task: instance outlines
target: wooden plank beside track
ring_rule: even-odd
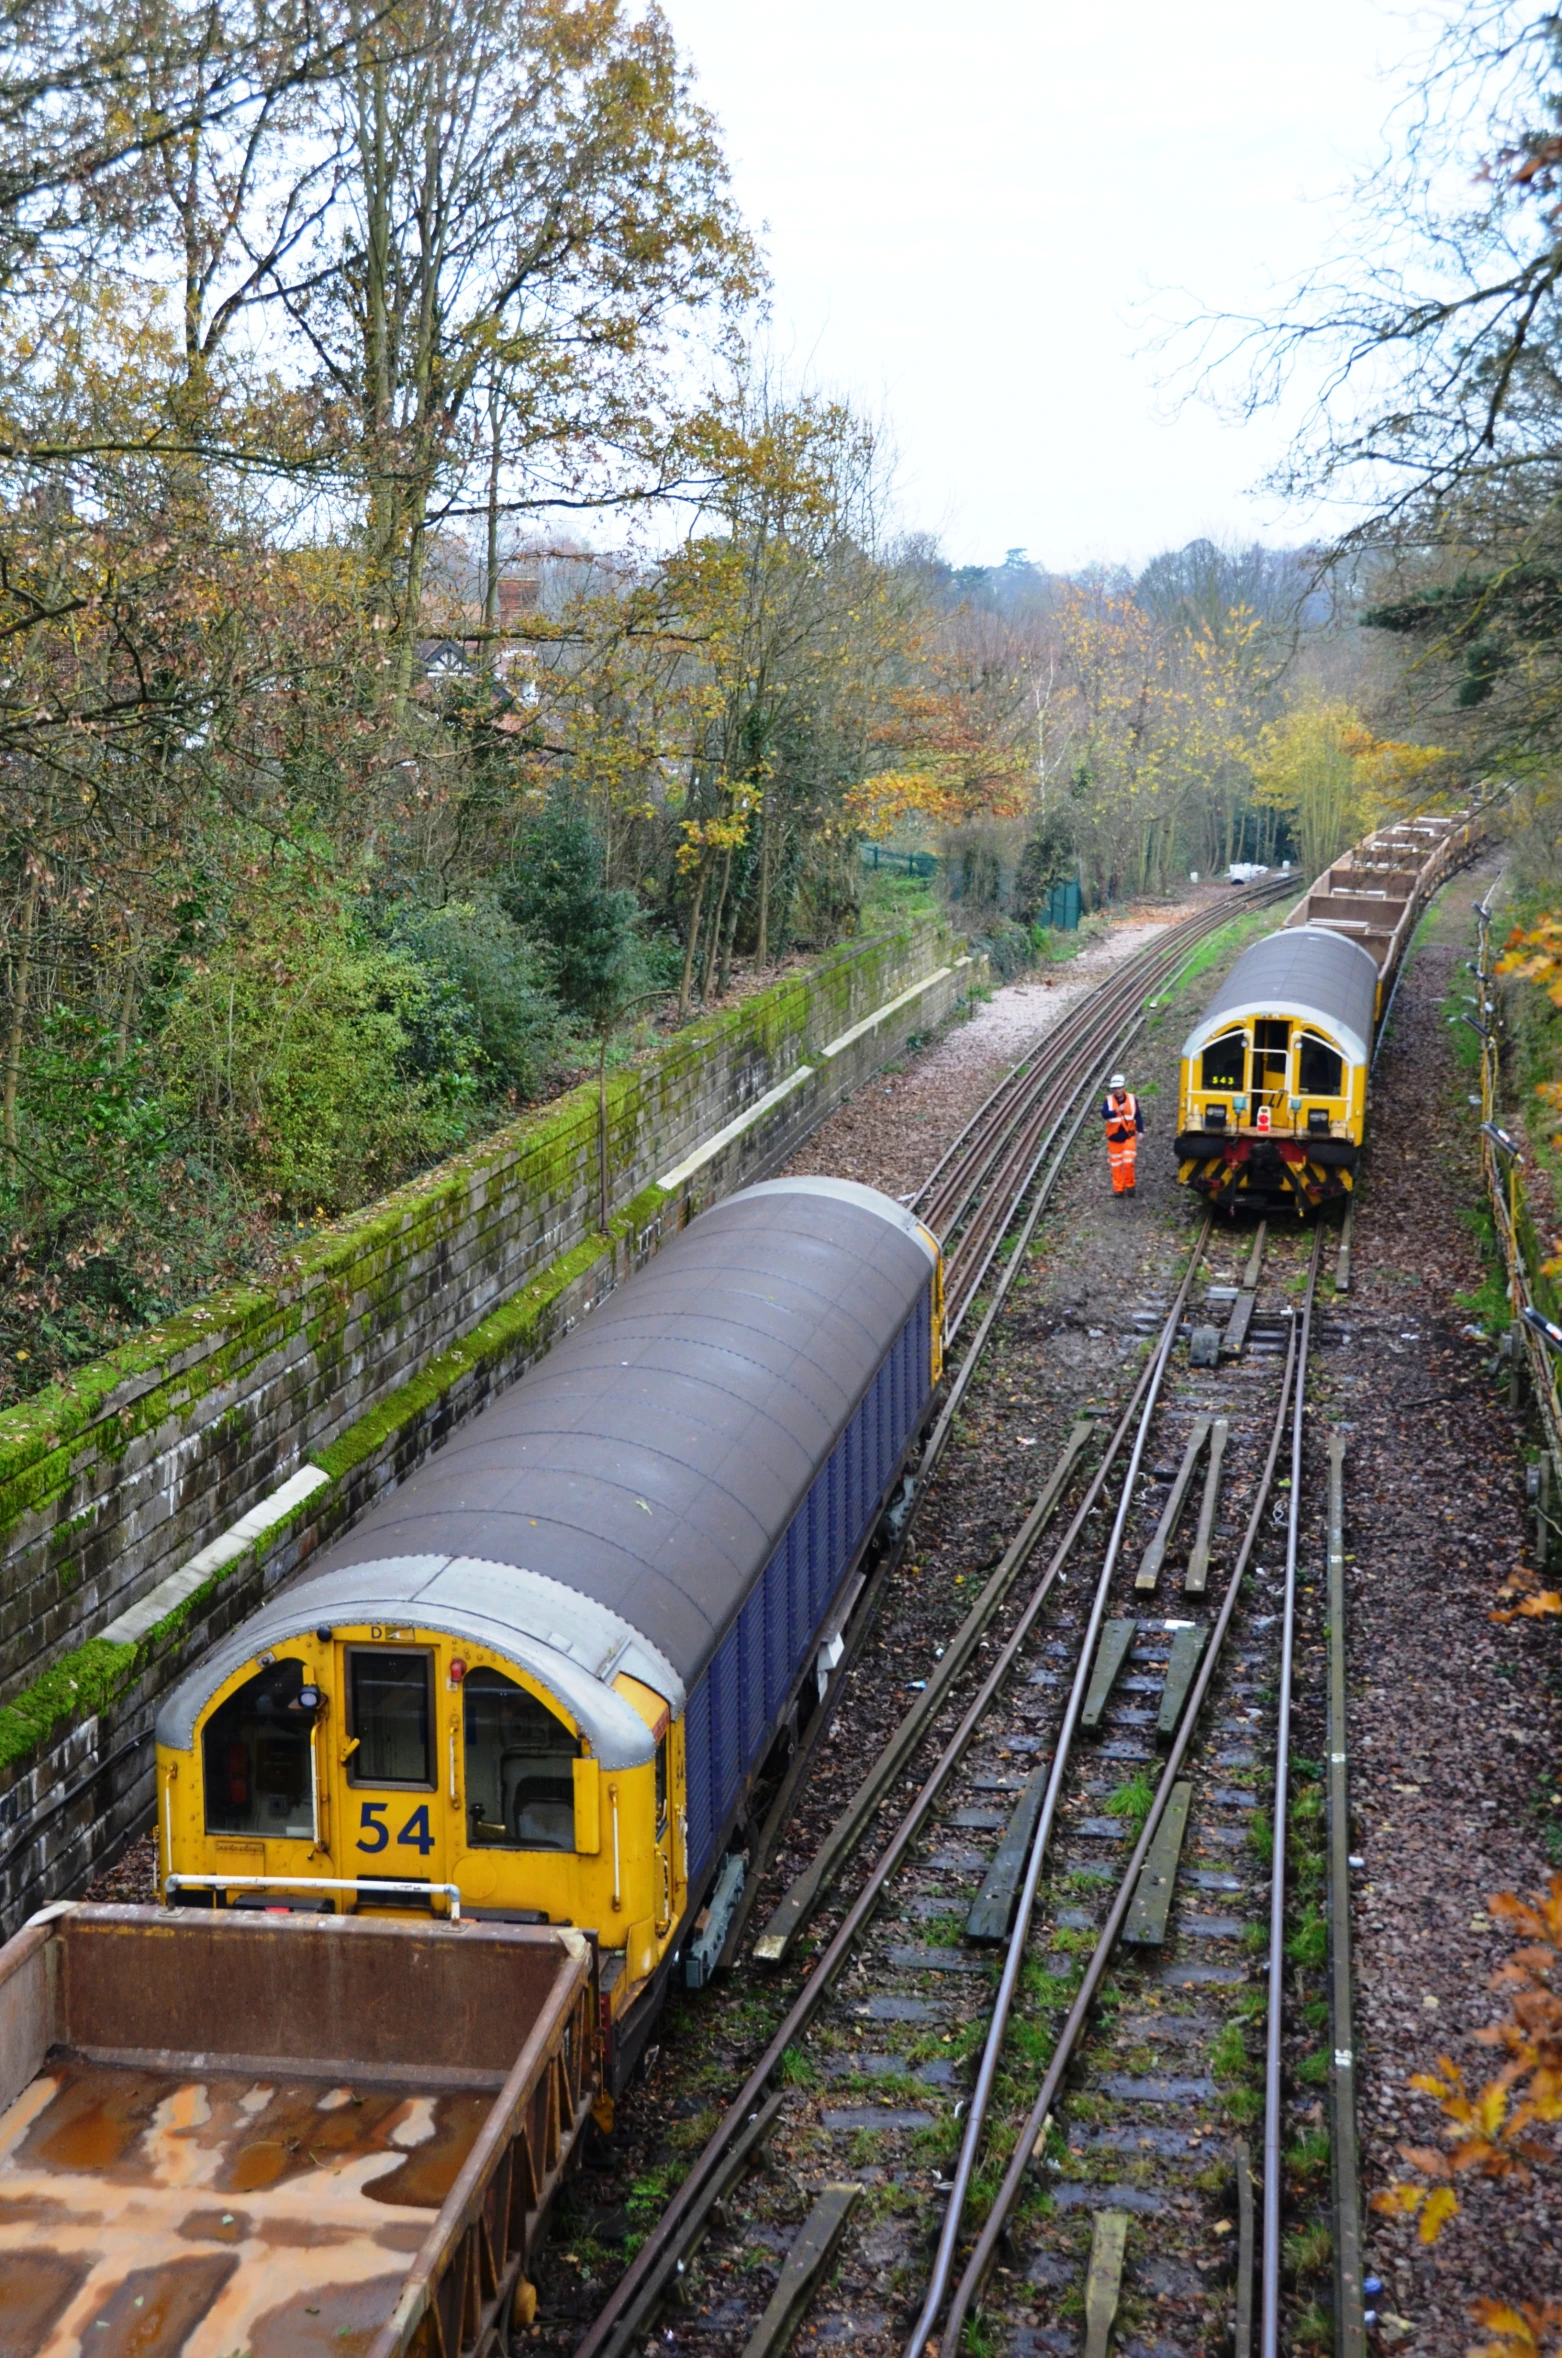
[[[1196,1536],[1184,1577],[1185,1594],[1204,1594],[1207,1588],[1211,1549],[1225,1452],[1229,1437],[1229,1420],[1219,1417],[1212,1427],[1209,1459]]]
[[[1157,1735],[1168,1739],[1175,1735],[1202,1655],[1208,1631],[1203,1624],[1185,1624],[1175,1630],[1157,1724]]]
[[[1164,1942],[1191,1802],[1192,1782],[1180,1781],[1174,1785],[1163,1816],[1143,1865],[1123,1929],[1122,1940],[1129,1945],[1154,1946]]]
[[[974,1943],[1001,1944],[1006,1940],[1019,1886],[1024,1876],[1033,1836],[1051,1771],[1051,1760],[1032,1771],[967,1918],[965,1937]]]
[[[1129,2218],[1125,2211],[1101,2210],[1094,2215],[1085,2297],[1086,2335],[1083,2358],[1106,2358],[1120,2298]]]
[[[1090,1732],[1099,1729],[1106,1704],[1132,1644],[1138,1625],[1133,1619],[1113,1618],[1104,1624],[1080,1722],[1081,1728]]]
[[[1261,1220],[1237,1297],[1234,1301],[1221,1347],[1223,1356],[1238,1357],[1245,1345],[1256,1302],[1257,1289],[1260,1281],[1268,1223]]]
[[[857,2182],[826,2185],[788,2252],[772,2297],[743,2350],[743,2358],[779,2358],[802,2320],[815,2287],[828,2266],[862,2188]]]
[[[1210,1435],[1212,1418],[1205,1416],[1198,1419],[1191,1434],[1155,1535],[1146,1551],[1135,1581],[1136,1592],[1153,1591],[1156,1586],[1190,1490],[1198,1460]]]

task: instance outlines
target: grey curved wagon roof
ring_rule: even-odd
[[[159,1719],[159,1739],[187,1748],[204,1701],[261,1643],[348,1616],[347,1601],[367,1602],[369,1619],[404,1601],[422,1626],[493,1629],[492,1644],[525,1660],[574,1709],[567,1666],[598,1685],[625,1669],[681,1707],[929,1281],[935,1248],[913,1216],[889,1198],[846,1181],[801,1178],[761,1183],[710,1209],[392,1492],[256,1617],[231,1634],[169,1698]]]
[[[627,1670],[680,1709],[685,1697],[668,1663],[622,1618],[553,1581],[503,1565],[432,1555],[370,1562],[300,1578],[215,1645],[159,1706],[156,1740],[167,1749],[190,1750],[201,1713],[228,1678],[264,1651],[280,1651],[322,1626],[384,1625],[434,1630],[490,1647],[534,1674],[569,1712],[604,1768],[617,1771],[652,1759],[653,1740],[644,1719],[607,1682]]]
[[[1378,977],[1375,961],[1359,944],[1329,928],[1305,927],[1284,928],[1254,943],[1238,957],[1183,1046],[1183,1056],[1192,1056],[1234,1020],[1256,1013],[1317,1022],[1338,1040],[1352,1062],[1364,1062],[1372,1039]]]

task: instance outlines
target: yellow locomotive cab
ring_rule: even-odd
[[[1363,1136],[1376,971],[1364,951],[1333,933],[1295,929],[1268,936],[1245,951],[1182,1050],[1176,1147],[1180,1180],[1225,1209],[1243,1203],[1266,1209],[1289,1201],[1298,1212],[1349,1192]]]
[[[462,1913],[572,1924],[594,1931],[602,1948],[624,1952],[614,2000],[624,2005],[659,1963],[683,1907],[686,1863],[677,1842],[683,1782],[682,1729],[665,1697],[627,1671],[616,1674],[593,1717],[615,1719],[611,1766],[604,1766],[600,1737],[527,1665],[462,1633],[368,1621],[280,1634],[224,1677],[195,1721],[189,1747],[159,1742],[161,1870],[181,1900],[256,1901],[412,1912],[447,1909],[452,1886]]]
[[[939,1247],[907,1208],[853,1182],[803,1178],[761,1183],[710,1209],[363,1515],[359,1522],[191,1669],[160,1706],[157,1723],[162,1893],[174,1905],[414,1910],[571,1924],[599,1942],[615,2091],[626,2082],[674,1970],[696,1989],[714,1972],[738,1907],[757,1781],[806,1716],[857,1588],[852,1578],[902,1477],[934,1392],[942,1337]]]
[[[1244,949],[1183,1048],[1176,1144],[1178,1179],[1221,1208],[1274,1209],[1290,1203],[1298,1213],[1349,1193],[1365,1137],[1367,1091],[1373,1040],[1419,907],[1472,839],[1472,823],[1425,815],[1381,829],[1330,865],[1274,933]]]

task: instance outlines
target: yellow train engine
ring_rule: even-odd
[[[768,1753],[811,1701],[880,1512],[900,1480],[941,1368],[941,1265],[937,1243],[901,1205],[851,1182],[803,1178],[754,1186],[705,1214],[249,1620],[224,1638],[163,1702],[156,1727],[161,1891],[170,1904],[410,1911],[576,1925],[599,1942],[614,2088],[622,2087],[673,1970],[698,1984],[721,1947],[721,1913],[738,1890],[750,1792]]]
[[[1182,1049],[1176,1146],[1179,1180],[1222,1209],[1305,1210],[1346,1195],[1352,1187],[1364,1137],[1369,1067],[1379,980],[1378,966],[1365,949],[1335,930],[1305,926],[1284,928],[1252,945],[1238,958]]]

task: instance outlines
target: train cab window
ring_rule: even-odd
[[[318,1696],[301,1661],[286,1658],[262,1668],[213,1712],[202,1737],[206,1832],[311,1839],[314,1831],[312,1791],[313,1769],[311,1739]]]
[[[1284,1092],[1289,1084],[1287,1071],[1290,1039],[1290,1022],[1283,1019],[1260,1019],[1254,1027],[1254,1094]]]
[[[356,1741],[349,1763],[350,1782],[357,1785],[428,1787],[433,1784],[431,1730],[431,1656],[423,1650],[354,1649],[348,1654],[350,1734]]]
[[[470,1670],[463,1685],[468,1833],[469,1846],[572,1852],[575,1847],[573,1763],[580,1757],[580,1743],[540,1701],[504,1674],[490,1668]]]
[[[1241,1091],[1245,1085],[1247,1039],[1243,1032],[1237,1031],[1218,1038],[1206,1047],[1202,1054],[1200,1086],[1205,1089],[1227,1089]]]
[[[1339,1052],[1322,1040],[1306,1033],[1301,1033],[1298,1045],[1298,1094],[1337,1097],[1343,1093],[1343,1059]]]
[[[668,1822],[668,1739],[665,1732],[656,1745],[655,1758],[655,1783],[656,1837],[659,1842],[666,1834]]]

